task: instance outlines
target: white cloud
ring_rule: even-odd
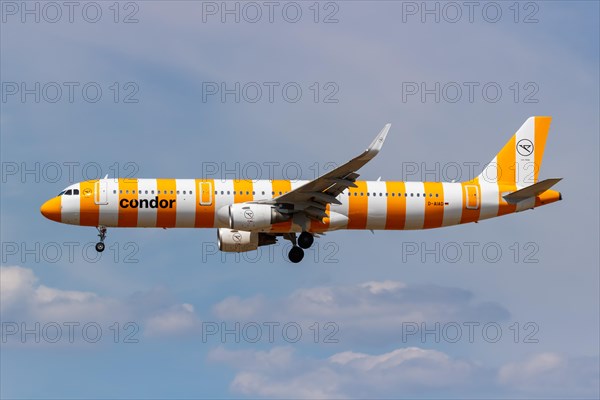
[[[325,286],[299,289],[282,298],[268,299],[262,295],[243,298],[235,296],[226,298],[213,307],[213,313],[219,318],[226,321],[278,321],[282,323],[293,321],[308,326],[315,322],[332,322],[338,325],[344,336],[344,340],[356,343],[379,343],[387,339],[395,341],[401,339],[403,323],[430,324],[452,322],[460,324],[465,321],[502,322],[508,319],[510,313],[499,304],[477,301],[471,292],[456,288],[431,285],[408,285],[402,282],[387,280],[385,281],[372,281],[346,286]]]
[[[35,276],[31,270],[14,266],[8,266],[0,268],[0,309],[3,313],[13,307],[19,304],[19,302],[32,297],[34,293],[33,287],[37,280]]]
[[[407,391],[433,387],[448,388],[462,386],[472,374],[472,366],[467,362],[455,360],[440,352],[412,347],[397,349],[391,352],[377,355],[349,352],[338,353],[326,359],[314,359],[298,357],[290,347],[277,347],[269,351],[232,351],[218,348],[210,353],[209,360],[229,364],[236,368],[237,372],[231,384],[231,389],[236,392],[251,395],[274,397],[326,398],[375,397],[393,393],[403,393]]]
[[[130,311],[124,304],[120,304],[119,300],[99,296],[91,292],[58,289],[39,284],[38,279],[32,270],[16,266],[0,267],[1,287],[0,295],[3,320],[14,319],[25,320],[30,319],[42,322],[47,321],[68,321],[79,320],[96,321],[121,320],[130,317]]]
[[[200,323],[192,304],[164,304],[168,301],[160,298],[163,291],[153,289],[148,293],[137,293],[126,299],[110,298],[88,291],[66,290],[42,285],[31,269],[15,266],[2,266],[0,270],[0,302],[3,321],[18,322],[38,322],[42,323],[55,322],[59,324],[66,322],[94,322],[108,327],[116,322],[140,321],[138,325],[146,327],[145,334],[165,336],[195,331]]]
[[[497,375],[498,381],[503,385],[527,393],[542,393],[553,394],[569,388],[573,396],[599,396],[598,391],[600,387],[600,380],[599,361],[597,357],[566,357],[556,353],[547,352],[533,355],[519,362],[508,363],[500,368]]]
[[[243,299],[238,296],[232,296],[225,299],[214,306],[213,311],[217,317],[225,319],[247,319],[253,317],[262,310],[265,305],[265,301],[264,297],[259,295],[248,299]]]
[[[190,304],[184,303],[185,304],[176,305],[162,311],[147,319],[145,324],[146,330],[146,334],[150,336],[168,336],[189,333],[197,331],[201,322],[194,311],[194,307]]]
[[[267,351],[242,350],[236,351],[219,347],[209,353],[209,360],[229,365],[237,371],[229,386],[233,392],[251,396],[263,396],[277,398],[362,398],[443,397],[478,398],[500,393],[506,396],[551,395],[561,397],[572,395],[598,397],[598,358],[590,358],[585,361],[568,361],[560,355],[548,353],[538,354],[521,363],[508,364],[497,369],[485,367],[475,362],[456,358],[440,351],[415,347],[398,348],[386,353],[371,354],[348,351],[336,353],[327,358],[300,357],[291,347],[276,347]]]

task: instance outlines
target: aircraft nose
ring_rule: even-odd
[[[61,201],[60,197],[56,197],[47,201],[40,207],[40,211],[44,217],[57,222],[61,222]]]

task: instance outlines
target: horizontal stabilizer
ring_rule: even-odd
[[[563,178],[554,178],[541,181],[532,185],[508,194],[502,197],[509,203],[515,204],[523,200],[530,198],[535,197],[543,193],[559,182]]]

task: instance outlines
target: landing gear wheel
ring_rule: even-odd
[[[304,256],[304,252],[303,249],[297,246],[294,246],[290,251],[288,256],[290,261],[293,263],[298,263],[302,260]]]
[[[99,233],[98,235],[101,241],[96,244],[95,248],[97,252],[103,252],[105,248],[104,239],[105,241],[107,229],[105,226],[97,226],[97,229]]]
[[[314,236],[311,234],[307,232],[303,232],[299,235],[298,240],[298,246],[299,246],[304,249],[307,249],[311,247],[314,241]]]

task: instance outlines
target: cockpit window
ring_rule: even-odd
[[[73,192],[74,195],[79,195],[79,189],[74,189]]]
[[[65,192],[65,190],[64,190],[60,192],[57,196],[62,196]]]
[[[66,191],[65,194],[66,195],[72,195],[72,190],[70,189]]]

